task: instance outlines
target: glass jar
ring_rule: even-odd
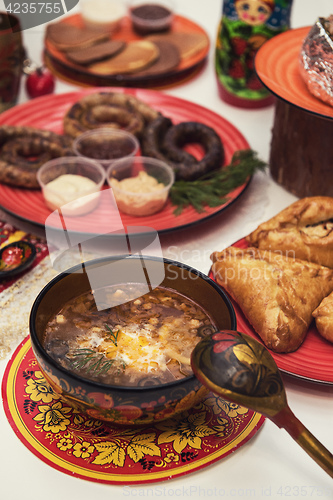
[[[21,27],[19,19],[15,16],[4,12],[0,12],[0,113],[8,109],[17,103],[19,92],[23,67],[23,62],[25,54],[22,42]]]

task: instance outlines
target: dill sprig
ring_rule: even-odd
[[[105,359],[104,355],[93,350],[88,348],[80,349],[73,353],[74,358],[71,362],[72,369],[79,370],[85,367],[87,372],[91,371],[99,375],[107,372],[111,367],[114,361],[115,360],[111,360]]]
[[[257,153],[250,149],[235,151],[230,164],[222,168],[208,173],[193,181],[186,181],[180,180],[175,182],[170,191],[170,197],[172,204],[177,206],[174,212],[175,215],[179,215],[183,209],[191,205],[199,213],[204,212],[205,206],[214,207],[224,204],[227,200],[227,196],[230,192],[243,184],[258,170],[264,170],[268,165],[257,157]]]
[[[120,332],[119,328],[116,333],[113,332],[110,327],[107,324],[105,325],[108,331],[109,331],[108,335],[110,336],[109,339],[110,340],[113,342],[116,347],[117,347],[118,337]]]

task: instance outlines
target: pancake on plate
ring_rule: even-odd
[[[53,44],[58,49],[62,51],[66,51],[74,49],[83,49],[100,42],[108,40],[109,36],[107,33],[103,33],[92,30],[79,28],[66,23],[52,23],[47,25],[45,38]]]
[[[126,44],[125,42],[116,40],[110,40],[105,42],[99,43],[87,48],[71,50],[66,53],[68,59],[77,64],[85,66],[114,56],[119,53],[125,48]]]
[[[135,72],[145,68],[152,64],[159,56],[158,46],[151,42],[144,40],[129,42],[121,52],[110,59],[90,65],[89,68],[92,73],[103,75],[110,75],[134,73]]]
[[[168,32],[168,33],[149,35],[144,39],[154,42],[161,42],[159,41],[169,42],[173,44],[178,48],[180,55],[181,59],[189,58],[195,55],[204,48],[208,47],[209,43],[209,39],[205,34],[201,33],[173,32]]]
[[[174,44],[167,41],[155,41],[154,43],[158,48],[159,52],[159,56],[157,60],[151,65],[146,69],[136,72],[136,76],[153,76],[166,73],[175,69],[179,64],[181,60],[180,55],[178,48]]]

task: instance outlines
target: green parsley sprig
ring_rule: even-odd
[[[243,184],[258,170],[263,170],[267,167],[266,163],[257,157],[257,153],[250,149],[243,149],[235,152],[232,158],[231,163],[221,169],[210,172],[193,181],[187,181],[179,180],[175,182],[170,191],[170,199],[173,205],[177,207],[174,212],[175,215],[179,215],[185,207],[192,206],[199,214],[205,210],[205,206],[212,207],[216,207],[224,204],[227,200],[227,195],[232,191]]]

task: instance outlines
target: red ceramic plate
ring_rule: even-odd
[[[221,138],[225,147],[226,165],[230,162],[234,152],[240,149],[245,149],[249,147],[248,143],[241,133],[229,122],[217,114],[199,105],[152,90],[132,89],[115,89],[116,91],[129,93],[141,99],[171,118],[176,123],[181,121],[198,120],[214,128]],[[27,125],[43,129],[49,129],[62,134],[62,124],[64,114],[75,102],[88,93],[96,92],[96,89],[88,89],[77,92],[42,97],[15,107],[1,114],[0,119],[0,124],[19,125]],[[232,203],[243,193],[247,186],[248,182],[229,193],[227,202],[219,207],[207,208],[203,213],[198,213],[191,207],[187,208],[179,216],[174,215],[175,207],[169,202],[163,210],[155,215],[144,217],[135,217],[122,215],[122,222],[125,227],[147,227],[162,233],[171,230],[183,228],[207,219],[219,213]],[[43,226],[51,212],[46,206],[40,190],[30,190],[11,187],[0,183],[0,206],[9,213],[23,220]],[[81,233],[105,234],[110,232],[111,216],[109,197],[104,195],[99,207],[93,212],[83,217],[71,217],[71,231]],[[57,219],[47,223],[48,227],[62,229],[61,220]],[[115,214],[115,225],[118,224],[118,214]],[[113,90],[109,88],[104,90]]]
[[[330,118],[333,118],[333,107],[326,104],[311,94],[302,78],[299,68],[299,55],[303,41],[310,29],[310,26],[287,31],[274,37],[265,43],[259,50],[255,59],[255,68],[259,78],[266,87],[277,96],[291,104],[318,115]]]
[[[283,354],[277,353],[270,351],[277,365],[282,372],[315,382],[333,384],[333,344],[327,341],[319,335],[314,323],[310,327],[303,343],[295,352]],[[235,301],[231,299],[233,305],[235,309],[237,324],[237,330],[249,335],[262,343],[259,337],[254,330]],[[235,243],[235,246],[243,249],[248,247],[246,240],[242,239]],[[214,279],[211,271],[209,276]]]
[[[99,75],[84,67],[73,63],[66,57],[65,53],[57,49],[49,40],[45,40],[45,60],[51,71],[55,72],[59,75],[85,85],[98,86],[108,85],[134,87],[166,87],[180,81],[189,76],[193,76],[197,73],[195,70],[202,66],[208,54],[210,43],[207,33],[198,25],[185,17],[175,15],[171,31],[177,32],[196,33],[204,35],[207,40],[206,45],[196,53],[182,60],[175,70],[165,72],[162,74],[141,76],[133,74],[121,75]],[[121,29],[112,35],[112,40],[122,40],[128,42],[143,39],[132,30],[130,18],[124,17]],[[62,22],[81,28],[84,27],[80,13],[75,15],[68,17]]]

